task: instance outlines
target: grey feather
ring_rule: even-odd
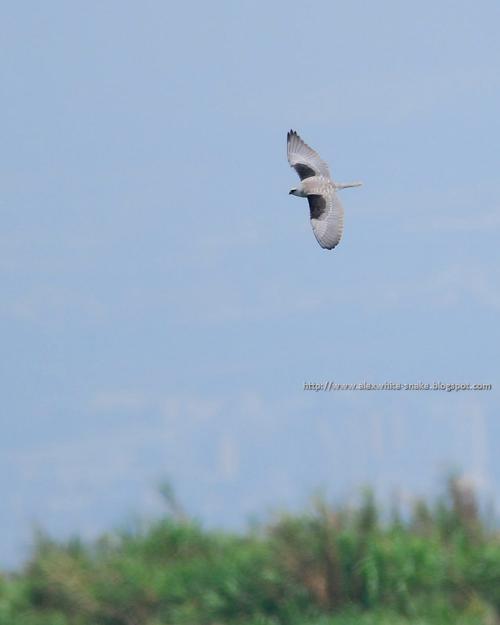
[[[290,130],[287,135],[287,154],[290,165],[295,168],[301,180],[316,175],[321,175],[330,178],[330,174],[328,166],[312,148],[305,143],[295,131]],[[307,171],[309,175],[302,175]]]

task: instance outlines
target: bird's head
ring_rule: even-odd
[[[307,197],[307,194],[301,185],[299,188],[292,188],[289,192],[289,194],[294,195],[298,197]]]

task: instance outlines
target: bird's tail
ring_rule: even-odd
[[[334,183],[335,188],[340,190],[342,189],[362,186],[363,182],[353,182],[351,183]]]

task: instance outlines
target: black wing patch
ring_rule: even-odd
[[[321,195],[317,194],[312,194],[307,196],[308,201],[310,210],[310,219],[320,219],[326,210],[326,202],[325,198]]]
[[[298,174],[301,181],[308,178],[315,176],[316,174],[315,170],[313,169],[307,165],[302,163],[298,163],[292,166],[294,167],[294,168]]]

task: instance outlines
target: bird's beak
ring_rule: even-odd
[[[293,189],[289,191],[289,194],[293,194]]]

